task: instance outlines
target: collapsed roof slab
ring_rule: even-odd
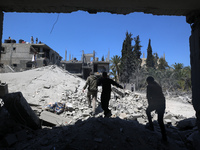
[[[88,0],[56,0],[58,1],[50,0],[31,0],[27,1],[23,0],[4,0],[0,1],[0,9],[5,12],[22,12],[53,13],[69,13],[80,10],[86,11],[90,13],[104,12],[108,12],[118,14],[128,14],[134,12],[140,12],[149,13],[155,15],[168,15],[185,16],[191,12],[196,11],[200,12],[200,1],[198,0],[189,1],[187,0],[150,0],[152,1],[146,0],[125,0],[127,1],[121,0],[94,0],[96,1]]]

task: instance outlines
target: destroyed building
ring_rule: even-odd
[[[186,149],[184,147],[191,143],[195,146],[192,148],[198,150],[199,145],[200,115],[200,80],[199,76],[200,72],[200,58],[199,60],[200,52],[200,39],[199,41],[200,33],[200,1],[188,1],[184,0],[162,1],[155,0],[150,2],[146,0],[142,1],[91,1],[87,0],[83,1],[64,1],[40,0],[40,2],[19,0],[19,1],[8,0],[6,1],[0,1],[1,11],[0,15],[1,27],[0,33],[2,36],[3,27],[4,12],[26,12],[49,13],[69,13],[80,10],[93,14],[104,12],[109,12],[113,14],[121,14],[126,15],[135,12],[141,12],[155,15],[182,16],[186,16],[186,22],[191,25],[191,36],[189,37],[190,47],[191,68],[192,72],[191,79],[192,77],[192,103],[196,113],[198,130],[192,131],[174,130],[175,128],[169,126],[168,130],[171,140],[169,145],[164,147],[155,135],[159,132],[145,132],[147,131],[138,132],[144,126],[128,121],[122,120],[122,123],[117,122],[112,120],[99,118],[99,119],[92,118],[92,121],[88,122],[77,121],[74,128],[67,127],[55,128],[46,134],[47,129],[42,132],[39,130],[37,134],[39,138],[33,138],[28,147],[27,143],[33,135],[28,135],[28,140],[23,142],[24,146],[19,145],[19,149],[132,149],[147,149],[151,150],[164,149]],[[114,108],[122,108],[123,105],[118,105]],[[141,107],[137,107],[136,111],[141,111]],[[127,106],[133,106],[130,102]],[[141,103],[141,100],[136,100],[134,100]],[[100,129],[96,126],[100,124]],[[176,118],[172,117],[173,122]],[[94,124],[93,120],[98,123]],[[26,136],[18,136],[22,138]],[[185,140],[186,137],[189,140]],[[176,146],[178,143],[179,147]],[[75,95],[74,97],[79,97]],[[104,132],[106,136],[103,135]],[[189,142],[182,143],[186,141]]]
[[[32,68],[33,66],[35,67],[39,67],[43,66],[43,60],[46,59],[48,65],[54,65],[52,64],[60,65],[60,62],[62,58],[59,54],[47,45],[43,43],[39,42],[40,43],[30,43],[20,39],[18,44],[14,39],[6,39],[2,45],[0,58],[0,72],[17,72],[27,70]],[[36,58],[36,66],[35,66],[34,65],[33,60],[34,54]]]
[[[84,79],[86,79],[89,75],[90,71],[91,71],[97,76],[101,75],[101,73],[105,71],[108,72],[109,72],[109,51],[107,57],[104,61],[99,61],[98,57],[95,57],[95,51],[92,52],[94,53],[89,54],[85,54],[83,50],[82,53],[81,59],[80,61],[75,58],[71,59],[70,56],[68,62],[65,54],[65,60],[61,62],[63,68],[71,73],[76,75]]]

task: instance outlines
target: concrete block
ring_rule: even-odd
[[[50,89],[51,87],[51,85],[44,85],[43,87],[46,89]]]
[[[164,123],[167,124],[171,124],[173,122],[169,119],[164,119]]]
[[[127,118],[127,114],[125,113],[120,113],[119,118],[122,119],[126,119]]]
[[[174,116],[170,113],[169,113],[165,115],[164,118],[165,119],[170,119]]]
[[[137,104],[137,109],[139,110],[143,109],[143,104],[139,104],[141,103]]]
[[[120,90],[117,88],[113,86],[112,88],[111,88],[114,93],[122,97],[124,97],[125,96],[125,92],[121,90]]]
[[[58,115],[47,111],[43,111],[40,116],[40,119],[55,125],[67,125],[71,120],[67,118],[64,118]]]
[[[140,118],[137,118],[137,121],[141,124],[146,124],[146,122],[142,117],[138,117]]]
[[[33,129],[37,129],[41,128],[40,121],[38,117],[27,102],[25,98],[23,96],[21,92],[15,92],[17,93],[12,93],[6,94],[3,98],[5,108],[6,108],[13,118],[18,122],[29,127]]]
[[[132,120],[136,120],[138,118],[142,117],[142,114],[131,114],[130,119]]]

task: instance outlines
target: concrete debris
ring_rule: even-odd
[[[144,127],[148,123],[146,113],[147,104],[146,93],[142,92],[133,92],[112,87],[111,99],[109,105],[112,115],[110,118],[104,118],[103,112],[100,101],[101,87],[98,90],[95,116],[91,116],[92,108],[88,108],[87,91],[83,94],[82,89],[85,83],[84,80],[56,66],[45,66],[47,67],[38,68],[22,72],[1,74],[1,80],[7,83],[10,95],[3,99],[0,109],[0,119],[4,121],[0,123],[0,147],[20,149],[107,149],[147,149],[151,150],[164,149],[193,149],[199,142],[196,138],[200,139],[196,127],[193,106],[188,102],[189,97],[184,100],[183,95],[174,97],[168,93],[166,97],[166,111],[164,115],[164,120],[167,132],[169,143],[164,145],[161,139],[161,135],[159,126],[157,122],[157,114],[152,112],[153,121],[155,126],[155,131],[150,131]],[[16,106],[8,100],[11,99],[26,109],[22,112],[31,113],[35,115],[29,115],[25,120],[33,119],[36,125],[40,124],[42,129],[33,130],[32,126],[25,124],[21,121],[16,122],[9,116],[14,116],[15,119],[20,117],[13,115],[17,110],[10,106]],[[63,108],[61,112],[57,113],[55,108]],[[16,93],[17,90],[21,92]],[[6,145],[2,143],[7,143]]]
[[[114,86],[111,87],[113,88],[111,88],[113,92],[117,95],[121,97],[124,97],[125,96],[125,92],[122,90]]]
[[[52,125],[57,126],[66,125],[70,123],[70,119],[64,118],[58,115],[47,111],[43,111],[40,115],[40,119],[49,123],[54,124]]]
[[[23,96],[21,92],[15,92],[17,93],[12,93],[6,94],[3,98],[5,108],[6,108],[12,117],[16,119],[16,121],[33,129],[37,129],[41,128],[40,121],[39,119],[31,108],[29,104],[27,102]]]

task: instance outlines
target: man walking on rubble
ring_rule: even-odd
[[[111,95],[111,85],[113,85],[122,89],[124,88],[116,82],[111,79],[107,77],[107,72],[103,72],[102,75],[102,76],[98,81],[98,86],[102,85],[100,86],[102,86],[101,101],[101,106],[104,111],[104,112],[105,117],[109,117],[113,114],[111,114],[111,110],[108,109],[110,97]]]
[[[87,79],[84,87],[83,88],[83,93],[84,91],[87,87],[88,85],[88,90],[87,95],[88,103],[90,108],[92,107],[93,112],[92,113],[93,117],[95,114],[96,105],[97,97],[98,88],[97,85],[97,78],[92,71],[91,73],[90,71],[90,75]],[[91,99],[92,97],[92,101]]]
[[[147,118],[148,116],[149,126],[145,126],[149,129],[153,131],[154,131],[154,128],[151,115],[151,112],[155,110],[158,115],[158,121],[161,131],[162,135],[162,139],[165,141],[167,141],[167,137],[165,127],[163,122],[163,118],[165,110],[165,98],[163,94],[161,86],[156,82],[155,82],[153,77],[149,76],[146,80],[148,84],[147,87],[147,94],[148,106],[146,110]]]

